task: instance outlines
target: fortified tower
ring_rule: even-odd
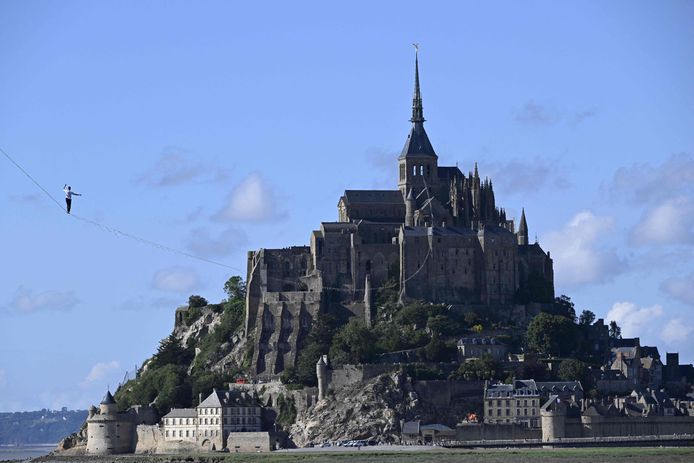
[[[103,455],[129,453],[134,452],[135,427],[131,415],[124,413],[118,413],[117,405],[111,393],[108,390],[99,407],[99,413],[95,413],[96,409],[90,408],[87,424],[87,446],[86,453],[92,455]]]
[[[541,408],[541,416],[542,442],[550,443],[565,437],[566,407],[561,401],[557,395],[551,395],[548,400]]]
[[[327,375],[327,355],[322,355],[319,359],[316,365],[316,370],[318,386],[318,400],[324,399],[327,391],[327,386],[328,382]]]

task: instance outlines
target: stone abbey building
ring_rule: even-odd
[[[372,305],[374,291],[389,280],[399,286],[401,300],[420,300],[455,305],[495,307],[534,302],[550,302],[553,297],[553,265],[550,256],[538,244],[529,242],[525,212],[521,216],[518,230],[502,208],[497,207],[492,181],[480,177],[477,166],[466,175],[457,167],[438,165],[438,157],[425,130],[417,59],[416,57],[411,127],[401,154],[397,159],[398,185],[394,190],[346,190],[338,202],[338,221],[322,222],[319,229],[311,232],[310,245],[278,249],[263,249],[249,252],[247,267],[247,310],[246,333],[256,335],[253,363],[256,375],[274,375],[295,364],[297,348],[319,312],[348,311],[371,324],[375,309]]]

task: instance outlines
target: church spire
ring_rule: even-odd
[[[422,101],[420,87],[419,79],[418,62],[418,54],[419,44],[414,44],[416,52],[415,57],[415,83],[413,99],[412,114],[411,122],[420,124],[424,122]]]
[[[528,245],[528,228],[525,213],[523,207],[519,227],[517,235],[518,239],[518,245]]]
[[[423,125],[424,121],[419,77],[418,60],[418,44],[414,44],[416,50],[415,61],[415,82],[412,106],[412,116],[410,120],[412,124],[409,135],[399,158],[404,159],[408,157],[432,157],[436,159],[437,156],[429,140]],[[417,169],[423,169],[423,164],[417,164]],[[414,167],[407,165],[407,172]],[[407,189],[403,189],[403,195],[407,193]],[[436,175],[433,176],[435,181]]]

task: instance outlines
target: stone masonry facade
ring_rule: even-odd
[[[531,302],[551,302],[554,295],[552,258],[538,244],[529,242],[526,218],[523,210],[517,229],[514,220],[507,218],[505,209],[497,207],[492,181],[480,177],[476,163],[473,171],[464,174],[457,166],[439,166],[437,156],[425,130],[417,59],[415,65],[415,84],[410,131],[397,162],[398,184],[394,190],[346,190],[338,202],[338,221],[322,222],[319,228],[311,233],[309,246],[299,246],[282,249],[262,249],[248,253],[247,272],[247,303],[246,334],[256,337],[252,363],[256,375],[274,376],[295,363],[298,348],[319,312],[363,316],[368,324],[373,316],[371,293],[387,282],[393,282],[399,286],[401,300],[424,300],[436,303],[487,306],[500,306]]]

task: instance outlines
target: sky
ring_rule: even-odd
[[[396,189],[397,158],[409,130],[414,68],[413,42],[420,43],[420,73],[426,128],[441,165],[457,165],[466,173],[478,162],[481,175],[493,178],[497,202],[516,220],[525,207],[530,233],[554,259],[557,294],[570,295],[578,311],[586,309],[620,324],[624,336],[640,336],[643,345],[658,345],[660,353],[680,351],[682,363],[694,361],[694,166],[694,2],[688,1],[293,2],[73,1],[4,0],[0,4],[0,146],[46,193],[0,153],[0,254],[4,268],[0,280],[0,411],[89,407],[151,354],[173,327],[175,309],[195,293],[218,303],[225,280],[236,274],[244,277],[248,250],[308,244],[311,231],[337,218],[337,202],[344,189]],[[77,192],[71,217],[61,210],[66,182]]]

